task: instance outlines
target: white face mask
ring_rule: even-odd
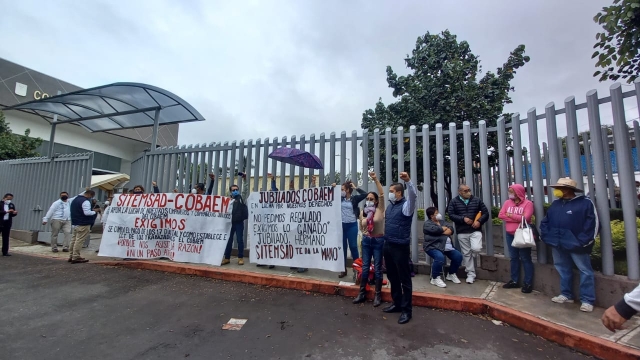
[[[346,192],[345,191],[341,191],[341,195],[342,197],[346,197]]]
[[[372,207],[376,204],[372,201],[366,201],[365,204],[366,207]]]
[[[395,192],[390,192],[389,195],[389,199],[390,201],[394,201],[396,200],[396,196]]]
[[[197,190],[196,189],[192,189],[191,192],[191,194],[197,194]]]
[[[443,218],[442,214],[439,213],[435,215],[435,219],[439,221],[443,220]]]
[[[5,203],[8,204],[6,205],[11,204],[12,200],[5,200]]]

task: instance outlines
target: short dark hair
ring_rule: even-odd
[[[196,189],[205,190],[205,185],[202,183],[197,183],[195,187]]]
[[[60,195],[65,194],[69,195],[68,194],[68,192],[64,191],[60,192]]]
[[[231,192],[234,187],[235,187],[239,189],[238,185],[234,184],[232,184],[229,188],[229,189]]]
[[[4,195],[4,199],[5,198],[9,196],[13,197],[14,195],[11,193],[7,193]]]
[[[95,196],[95,191],[91,190],[87,190],[83,193],[86,195]]]
[[[430,207],[425,210],[425,212],[426,218],[429,219],[434,215],[437,210],[437,208],[435,207]]]
[[[135,190],[135,188],[140,188],[142,191],[143,192],[145,191],[144,187],[141,185],[135,185],[132,190]]]
[[[405,189],[403,184],[399,183],[395,182],[397,183],[392,183],[390,186],[391,189],[392,187],[395,191],[399,191],[404,197],[404,189]]]

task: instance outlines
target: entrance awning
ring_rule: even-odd
[[[118,173],[120,174],[98,175],[93,175],[91,179],[91,188],[99,188],[106,191],[112,191],[116,188],[122,186],[130,180],[129,175]]]

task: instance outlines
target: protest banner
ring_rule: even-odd
[[[340,197],[335,196],[337,189],[330,187],[320,187],[287,191],[267,191],[252,193],[249,197],[249,241],[250,261],[257,264],[324,269],[337,272],[344,270],[344,260],[342,238],[342,227]]]
[[[123,194],[115,195],[109,210],[108,220],[105,225],[99,252],[100,256],[143,259],[151,259],[163,257],[179,262],[203,263],[213,265],[220,265],[231,229],[231,205],[233,200],[227,197],[177,193],[179,194]]]

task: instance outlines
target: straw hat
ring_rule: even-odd
[[[584,191],[578,188],[577,187],[577,182],[568,177],[564,177],[566,178],[560,178],[557,183],[553,185],[549,185],[549,187],[554,188],[566,188],[571,189],[576,192],[582,192]]]

